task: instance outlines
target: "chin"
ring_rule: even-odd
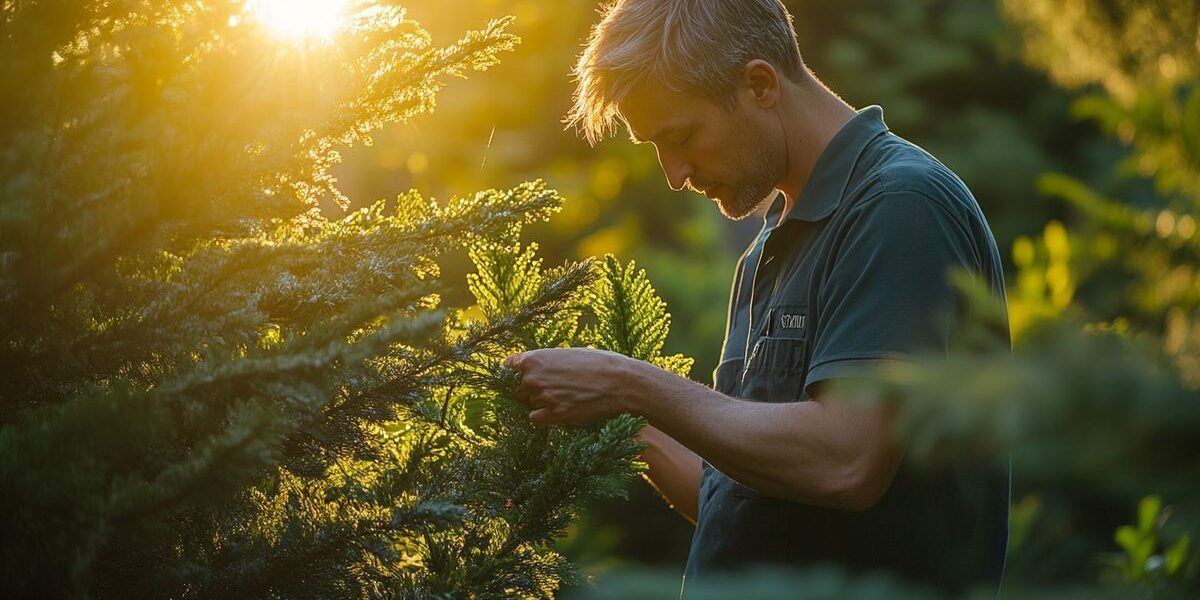
[[[774,189],[762,196],[757,195],[741,194],[733,198],[713,198],[723,216],[734,221],[741,221],[755,213],[767,203],[774,195]]]
[[[724,201],[718,200],[717,202],[718,208],[722,215],[726,218],[733,221],[739,221],[743,220],[753,213],[753,210],[746,211],[744,207],[736,206],[732,206]]]

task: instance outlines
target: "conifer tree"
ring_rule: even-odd
[[[550,544],[584,501],[620,494],[621,481],[641,469],[632,435],[641,423],[628,415],[586,428],[533,429],[511,394],[515,374],[499,366],[507,353],[537,347],[592,343],[686,372],[687,359],[660,356],[668,318],[642,273],[613,259],[543,270],[532,246],[519,246],[521,225],[549,218],[562,200],[540,181],[437,202],[412,191],[332,218],[320,209],[322,199],[349,207],[330,172],[344,146],[369,143],[372,131],[430,110],[445,79],[488,67],[517,42],[503,19],[441,47],[391,2],[348,2],[332,39],[281,39],[268,33],[253,3],[168,0],[71,2],[38,0],[0,3],[0,361],[0,597],[331,598],[550,597],[574,571]],[[438,256],[468,248],[478,267],[468,282],[478,308],[441,306]]]

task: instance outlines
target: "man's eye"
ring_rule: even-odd
[[[681,146],[688,142],[691,138],[693,134],[692,130],[678,136],[674,142],[676,146]]]

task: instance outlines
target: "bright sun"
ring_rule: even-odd
[[[297,39],[307,37],[330,39],[345,22],[346,0],[251,0],[247,3],[251,13],[274,33],[282,37]]]

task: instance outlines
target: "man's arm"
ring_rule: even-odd
[[[628,361],[624,375],[625,409],[644,415],[648,421],[740,483],[763,494],[836,509],[864,510],[874,505],[888,489],[903,456],[903,448],[891,438],[891,409],[882,405],[867,406],[836,395],[825,386],[818,386],[816,401],[787,403],[764,403],[734,399],[699,384],[639,361]]]
[[[580,348],[533,350],[509,358],[509,365],[524,373],[516,395],[535,409],[529,414],[533,424],[585,423],[627,412],[642,415],[654,426],[740,483],[767,495],[826,507],[863,511],[876,503],[891,483],[904,451],[891,438],[889,408],[882,406],[862,406],[847,401],[818,386],[815,402],[767,403],[738,400],[657,367],[610,352]]]
[[[646,425],[637,435],[637,439],[647,445],[642,457],[650,468],[645,476],[651,485],[662,495],[669,505],[694,524],[698,517],[698,497],[702,473],[701,458],[695,453],[652,425]]]

